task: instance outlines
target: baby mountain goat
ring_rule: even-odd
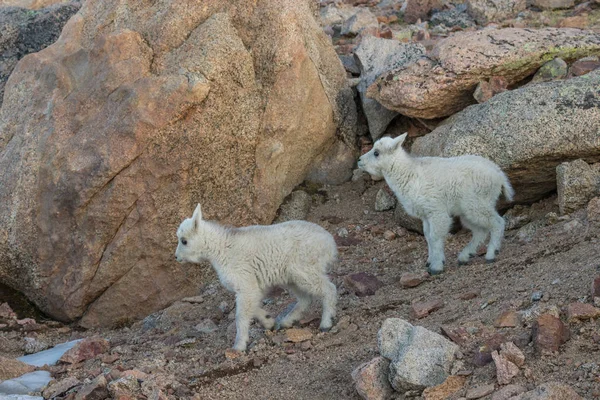
[[[192,216],[182,222],[177,231],[178,243],[175,255],[179,262],[199,263],[204,260],[210,261],[224,287],[236,294],[236,335],[234,350],[246,351],[249,326],[252,318],[256,318],[266,329],[272,329],[276,321],[260,307],[262,299],[270,288],[280,286],[287,288],[297,299],[295,306],[281,321],[281,327],[287,328],[300,319],[301,315],[310,305],[314,297],[322,300],[323,308],[320,330],[327,331],[332,327],[332,321],[336,313],[337,298],[335,285],[329,281],[326,272],[337,259],[337,249],[333,237],[323,228],[315,224],[304,221],[290,221],[269,226],[253,226],[238,228],[226,228],[214,222],[202,220],[201,208],[198,204]]]
[[[506,176],[496,164],[486,158],[470,155],[449,158],[433,157],[413,157],[401,147],[407,135],[406,133],[394,139],[385,137],[377,141],[369,152],[359,158],[358,167],[379,179],[384,178],[397,197],[407,213],[422,220],[424,233],[428,246],[427,268],[432,275],[441,273],[444,269],[445,257],[444,252],[445,238],[451,226],[453,216],[459,216],[463,226],[472,231],[472,239],[458,256],[459,264],[467,263],[470,258],[476,254],[477,249],[490,233],[490,239],[485,257],[487,262],[493,262],[500,247],[504,232],[505,222],[496,210],[496,203],[501,193],[511,202],[514,192]]]

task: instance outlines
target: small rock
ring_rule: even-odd
[[[473,361],[476,365],[480,366],[484,366],[488,364],[493,361],[492,352],[500,350],[502,343],[506,342],[505,336],[501,334],[495,334],[485,340],[483,344],[478,347],[473,357]]]
[[[383,357],[377,357],[372,360],[359,366],[353,371],[351,375],[356,387],[357,391],[362,398],[366,400],[386,400],[393,394],[393,390],[389,382],[388,377],[389,366],[390,361]]]
[[[107,340],[100,338],[87,338],[75,344],[75,346],[63,354],[59,360],[59,361],[67,363],[74,364],[93,358],[103,353],[108,352],[110,345]]]
[[[525,360],[525,356],[521,350],[512,342],[508,342],[501,345],[501,350],[500,355],[507,359],[518,367],[523,367]]]
[[[275,222],[282,222],[294,220],[302,220],[306,219],[312,203],[312,198],[309,194],[302,190],[294,190],[281,206]]]
[[[574,0],[532,0],[532,5],[538,8],[545,10],[561,9],[565,9],[570,8],[574,6],[575,2]]]
[[[494,323],[494,326],[498,328],[504,328],[508,327],[512,328],[516,327],[520,325],[519,317],[516,311],[509,310],[505,312],[498,317]]]
[[[468,390],[466,394],[466,399],[471,400],[479,399],[488,395],[494,392],[495,388],[494,384],[488,384],[486,385],[480,385],[475,387]]]
[[[465,344],[468,340],[469,334],[465,328],[461,327],[456,328],[452,328],[448,326],[441,326],[442,333],[455,343],[461,346]]]
[[[512,400],[583,400],[583,398],[576,393],[571,387],[565,384],[556,382],[549,382],[541,385],[532,391],[526,392],[513,398]]]
[[[230,307],[228,303],[229,302],[223,301],[219,304],[218,308],[223,314],[227,314],[230,310]]]
[[[543,295],[543,293],[539,291],[537,291],[533,293],[531,297],[531,300],[535,302],[536,301],[540,301],[542,299]]]
[[[18,360],[12,359],[7,358],[0,356],[0,382],[2,381],[11,379],[19,377],[24,374],[34,371],[35,367],[32,366]]]
[[[358,35],[362,30],[366,29],[373,28],[377,29],[379,25],[376,16],[372,13],[366,8],[360,8],[359,11],[342,23],[341,32],[340,32],[342,36],[351,35]]]
[[[586,57],[581,59],[574,62],[569,69],[568,77],[582,76],[596,69],[600,68],[600,58],[596,56],[592,56],[590,57]]]
[[[466,380],[466,376],[461,376],[451,375],[440,385],[428,388],[424,391],[422,395],[424,400],[446,400],[464,387]]]
[[[412,24],[416,23],[419,19],[423,20],[427,20],[430,13],[434,10],[440,10],[444,7],[440,0],[407,0],[405,4],[404,19],[408,24]]]
[[[111,364],[120,359],[120,355],[115,353],[113,354],[106,354],[101,356],[101,362],[105,364]]]
[[[501,385],[505,385],[509,384],[512,379],[519,373],[519,368],[513,363],[501,355],[496,351],[492,352],[492,357],[496,367],[497,382]]]
[[[443,25],[447,28],[451,28],[458,27],[464,29],[475,26],[475,22],[470,15],[466,12],[467,10],[466,4],[459,4],[449,10],[446,10],[434,13],[431,17],[429,23],[430,21],[431,26]]]
[[[570,28],[585,29],[589,25],[589,21],[587,15],[580,15],[576,16],[567,17],[561,20],[558,25],[559,28]]]
[[[518,385],[508,385],[495,392],[492,396],[491,400],[511,400],[513,397],[525,392],[527,390],[524,386]]]
[[[30,337],[25,337],[24,340],[25,341],[24,350],[25,354],[34,354],[45,350],[49,348],[50,346],[46,343]]]
[[[600,197],[596,197],[592,199],[591,199],[587,207],[587,215],[588,221],[593,222],[600,222]]]
[[[597,194],[596,190],[597,180],[600,179],[600,173],[598,168],[593,167],[581,159],[573,161],[560,163],[556,168],[556,175],[558,199],[559,210],[562,215],[571,213],[586,206],[591,199]]]
[[[100,375],[90,382],[82,386],[77,392],[75,396],[74,400],[101,400],[105,399],[109,397],[107,386],[108,384],[107,380],[104,375]]]
[[[507,90],[508,84],[507,80],[503,77],[499,76],[495,76],[486,81],[480,81],[473,95],[475,99],[479,103],[483,103],[489,100],[494,96]]]
[[[568,305],[567,310],[567,319],[569,323],[575,322],[581,320],[586,320],[600,317],[600,308],[597,308],[590,304],[577,302]]]
[[[81,384],[81,382],[75,377],[71,376],[50,385],[43,391],[44,398],[48,398],[52,399],[56,397],[61,395],[66,392],[70,389]]]
[[[599,297],[600,297],[600,275],[593,280],[592,285],[591,294],[592,298]]]
[[[419,326],[414,326],[406,321],[396,318],[387,318],[378,333],[378,345],[381,356],[391,359],[389,380],[395,390],[402,392],[409,390],[421,390],[425,388],[442,384],[449,376],[458,346],[440,335]]]
[[[285,333],[285,341],[290,342],[297,343],[305,341],[311,339],[313,335],[311,331],[307,329],[299,329],[293,328],[291,329],[287,329]]]
[[[392,231],[388,230],[386,230],[383,234],[384,239],[391,241],[395,239],[397,235]]]
[[[337,234],[340,238],[344,238],[348,237],[349,233],[347,229],[345,228],[340,228],[337,230]]]
[[[530,82],[533,83],[547,82],[551,81],[565,78],[567,74],[568,70],[568,66],[566,62],[560,58],[556,58],[552,60],[545,63],[536,73]]]
[[[135,378],[139,381],[140,380],[142,381],[147,379],[148,375],[145,373],[137,369],[131,369],[133,370],[128,370],[124,371],[121,373],[121,377],[129,377],[131,376]]]
[[[226,350],[225,351],[225,355],[226,359],[231,360],[236,359],[242,356],[243,356],[244,353],[240,351],[232,349],[228,349]]]
[[[415,317],[419,319],[423,318],[427,316],[431,313],[437,310],[443,308],[444,304],[443,300],[439,299],[432,299],[422,302],[416,302],[412,304],[412,310]]]
[[[389,210],[395,207],[396,201],[394,197],[388,193],[385,189],[381,188],[377,193],[375,203],[375,211],[384,211]]]
[[[17,317],[13,310],[11,308],[8,304],[9,303],[4,303],[0,304],[0,318],[7,319],[16,319]]]
[[[459,295],[459,299],[464,300],[470,300],[475,298],[479,296],[481,292],[477,291],[470,291]]]
[[[480,25],[485,25],[491,22],[497,22],[516,17],[518,13],[526,9],[526,0],[496,0],[492,1],[478,0],[468,0],[467,4],[469,13]]]
[[[111,397],[117,399],[133,399],[137,398],[136,394],[139,390],[140,386],[137,379],[133,376],[129,376],[127,377],[122,377],[108,384],[108,391]]]
[[[347,288],[353,291],[356,295],[360,297],[374,295],[378,289],[382,287],[383,283],[380,281],[373,275],[363,272],[352,274],[344,276],[344,283]]]
[[[201,333],[206,334],[210,334],[218,330],[218,326],[210,319],[204,319],[198,324],[194,327],[194,329]]]
[[[555,352],[559,350],[560,346],[570,339],[570,333],[568,329],[559,318],[549,314],[542,314],[534,323],[532,329],[533,340],[535,348],[539,351],[544,351]]]
[[[191,297],[187,297],[182,299],[181,301],[186,302],[193,304],[199,304],[204,302],[204,298],[201,296],[195,296]]]
[[[423,283],[429,278],[429,274],[424,271],[420,273],[406,273],[401,276],[400,281],[400,285],[405,288],[411,288],[416,287]]]

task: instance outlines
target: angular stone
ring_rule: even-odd
[[[341,29],[341,35],[358,35],[362,30],[373,28],[377,29],[379,25],[376,16],[372,13],[366,8],[359,8],[358,11],[345,21],[343,23]]]
[[[375,206],[375,210],[380,212],[392,209],[396,204],[396,200],[394,196],[389,194],[384,188],[380,188],[376,195]]]
[[[514,28],[456,33],[436,43],[428,57],[383,74],[368,89],[367,96],[379,101],[384,107],[410,117],[432,119],[451,115],[463,109],[474,102],[473,93],[478,83],[494,76],[503,76],[509,86],[521,81],[536,71],[548,60],[548,56],[559,57],[569,61],[597,53],[600,49],[600,33],[583,33],[576,29],[566,29],[548,28],[534,30]]]
[[[403,392],[409,390],[421,390],[425,388],[442,384],[449,375],[458,346],[438,334],[421,327],[412,325],[406,321],[395,318],[387,318],[378,333],[378,345],[381,355],[391,360],[389,380],[395,390]]]
[[[590,304],[586,303],[575,302],[568,305],[567,310],[567,319],[570,323],[578,321],[591,319],[600,317],[600,308],[597,308]]]
[[[466,380],[466,376],[459,376],[451,375],[440,385],[428,388],[425,389],[422,395],[424,400],[445,400],[449,398],[464,387]]]
[[[137,2],[114,0],[85,0],[85,5],[65,26],[59,40],[41,51],[22,58],[8,80],[0,113],[0,199],[0,219],[0,280],[25,294],[46,313],[62,321],[79,321],[85,327],[122,324],[145,316],[197,291],[206,278],[205,274],[189,274],[174,261],[171,238],[181,220],[192,211],[191,201],[203,203],[205,216],[230,225],[271,224],[283,199],[305,179],[317,156],[328,152],[341,141],[355,143],[356,107],[346,74],[332,45],[316,19],[312,0],[266,1]]]
[[[387,400],[394,393],[388,379],[388,374],[390,361],[383,357],[377,357],[372,360],[357,367],[351,374],[357,391],[362,398],[366,400]]]
[[[563,324],[561,320],[554,316],[547,314],[543,314],[535,321],[532,327],[532,335],[535,348],[539,351],[557,352],[562,344],[563,344],[570,339],[570,330]]]
[[[493,351],[492,355],[496,368],[497,381],[501,385],[506,385],[510,383],[512,379],[519,373],[519,368],[513,363],[501,355],[497,351]]]
[[[310,339],[314,336],[311,331],[307,329],[300,329],[292,328],[286,330],[285,335],[285,341],[295,343],[303,342]]]
[[[412,304],[412,311],[415,317],[419,319],[423,318],[427,316],[431,313],[443,307],[445,303],[440,299],[431,299],[426,301],[420,302],[416,302]]]
[[[597,56],[591,56],[589,57],[585,57],[576,61],[570,66],[569,70],[568,77],[581,76],[586,74],[596,69],[600,68],[600,58]]]
[[[115,399],[137,399],[136,393],[138,393],[140,389],[140,386],[137,379],[133,376],[129,376],[127,377],[123,377],[113,381],[108,384],[108,391],[111,397]]]
[[[505,336],[501,334],[496,334],[492,336],[487,338],[486,338],[484,342],[477,348],[473,357],[473,361],[475,365],[479,366],[483,366],[488,364],[493,361],[492,352],[500,350],[501,344],[505,342],[506,340]]]
[[[17,316],[8,304],[9,303],[3,303],[1,304],[0,305],[0,318],[7,319],[15,319],[18,317]]]
[[[35,367],[32,366],[18,360],[6,358],[0,355],[0,382],[6,380],[16,378],[24,374],[34,371]]]
[[[360,82],[357,87],[360,97],[363,111],[367,120],[371,139],[376,140],[382,136],[391,121],[399,114],[395,111],[389,110],[376,101],[367,97],[366,93],[369,86],[384,72],[398,68],[404,65],[415,61],[427,52],[421,44],[404,43],[394,40],[365,36],[354,52],[360,72]]]
[[[407,230],[419,233],[423,235],[422,221],[419,219],[411,216],[407,214],[402,205],[398,203],[394,211],[394,221]]]
[[[61,395],[66,392],[70,389],[81,384],[81,382],[75,377],[71,376],[61,380],[62,381],[56,382],[48,386],[43,392],[44,397],[53,399],[54,398]]]
[[[109,394],[107,386],[108,384],[107,380],[104,375],[101,375],[96,378],[90,382],[82,386],[77,392],[74,400],[103,400],[108,398]]]
[[[441,10],[443,7],[443,3],[439,0],[407,0],[404,12],[404,19],[406,23],[412,24],[416,23],[420,19],[424,21],[428,19],[429,14],[434,10]]]
[[[504,77],[500,76],[493,76],[487,81],[480,81],[476,88],[473,96],[478,103],[482,103],[488,100],[494,96],[507,90],[508,83]]]
[[[518,314],[516,311],[509,310],[501,314],[494,322],[494,326],[498,328],[503,328],[508,327],[513,328],[519,326],[520,322]]]
[[[525,0],[468,0],[467,3],[469,13],[479,24],[484,25],[491,22],[497,22],[516,17],[520,12],[525,10],[527,5]]]
[[[441,326],[441,332],[451,340],[455,343],[461,346],[465,344],[468,340],[469,334],[466,329],[462,327],[454,328],[447,326]]]
[[[549,382],[541,385],[535,389],[512,398],[511,400],[583,400],[583,398],[569,386],[565,384],[556,382]]]
[[[595,278],[592,283],[591,294],[591,298],[600,297],[600,276],[599,276]]]
[[[600,179],[600,168],[592,166],[580,159],[574,161],[562,163],[556,167],[556,172],[558,199],[559,209],[562,215],[571,213],[586,206],[593,197],[599,194],[600,189],[599,185]]]
[[[594,71],[584,76],[567,80],[527,86],[500,94],[482,104],[472,106],[445,121],[432,132],[415,140],[411,149],[413,155],[450,157],[466,154],[478,154],[494,161],[508,176],[516,192],[515,198],[516,202],[533,202],[545,197],[557,189],[556,166],[562,162],[585,157],[589,160],[600,160],[600,144],[596,127],[600,122],[600,94],[596,89],[600,84],[600,71]]]
[[[517,366],[518,367],[523,367],[525,360],[525,356],[521,350],[512,342],[506,342],[499,347],[501,348],[500,355]]]
[[[465,293],[460,294],[459,297],[462,300],[470,300],[475,298],[479,296],[480,295],[480,291],[476,290],[477,291],[469,291]]]
[[[473,27],[475,23],[471,16],[467,12],[467,4],[457,4],[453,8],[434,13],[431,17],[429,22],[432,26],[443,25],[448,28],[459,27],[463,29]]]
[[[275,221],[277,223],[294,220],[305,220],[312,204],[312,198],[309,194],[302,190],[297,190],[292,192],[290,196],[284,202],[280,207],[279,214]]]
[[[587,215],[588,221],[593,222],[600,222],[600,197],[595,197],[588,203],[587,210]]]
[[[93,358],[101,354],[108,352],[110,345],[107,340],[100,338],[87,338],[77,343],[76,343],[74,347],[70,349],[62,355],[59,361],[67,363],[74,364]]]
[[[423,283],[429,278],[429,274],[424,271],[421,273],[406,273],[401,276],[400,281],[400,285],[405,288],[411,288],[416,287]]]
[[[492,393],[495,389],[495,388],[494,384],[490,384],[486,385],[480,385],[469,389],[466,394],[466,398],[469,400],[479,399],[488,395]]]
[[[347,288],[355,293],[359,297],[374,295],[378,289],[382,287],[383,283],[375,276],[371,274],[363,272],[352,274],[344,276],[344,283]]]
[[[524,386],[520,385],[511,384],[504,387],[494,393],[493,394],[491,400],[512,400],[513,397],[525,392],[527,390]]]
[[[562,58],[556,58],[552,60],[547,62],[543,65],[540,68],[532,78],[531,83],[535,83],[546,82],[566,78],[568,70],[568,65]]]

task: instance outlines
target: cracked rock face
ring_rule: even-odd
[[[569,62],[583,57],[600,53],[600,34],[574,29],[564,29],[550,28],[535,30],[528,29],[509,28],[503,29],[459,33],[441,41],[434,47],[429,57],[424,57],[415,62],[385,73],[368,88],[367,96],[378,101],[385,107],[410,117],[432,119],[451,115],[474,103],[473,94],[479,82],[497,76],[505,78],[509,86],[519,82],[536,72],[544,63],[557,57]]]
[[[336,136],[352,139],[356,116],[351,93],[340,61],[316,20],[309,1],[282,2],[233,0],[141,2],[122,0],[88,0],[77,15],[71,18],[57,42],[43,50],[23,58],[7,82],[5,98],[0,113],[0,235],[0,280],[28,295],[45,313],[64,321],[81,319],[82,326],[110,325],[145,316],[175,300],[195,293],[208,268],[175,263],[176,228],[200,201],[208,218],[237,225],[271,222],[281,202],[311,169],[313,160],[336,144]]]

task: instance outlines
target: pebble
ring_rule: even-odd
[[[543,295],[544,294],[540,291],[535,291],[531,296],[531,300],[534,301],[540,301],[542,299]]]

